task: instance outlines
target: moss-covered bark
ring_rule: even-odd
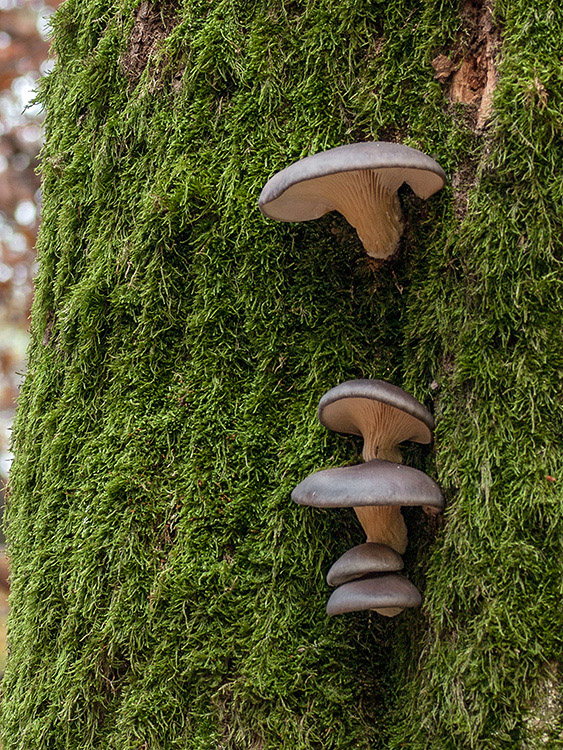
[[[50,748],[231,750],[492,749],[562,747],[557,668],[561,653],[562,431],[562,99],[563,11],[555,0],[497,0],[494,19],[501,32],[494,114],[487,129],[476,133],[463,105],[451,106],[430,62],[472,43],[468,12],[445,0],[189,1],[152,4],[122,0],[66,1],[55,18],[57,66],[42,88],[48,116],[40,258],[29,369],[20,400],[8,517],[13,570],[10,660],[3,685],[2,740],[4,750]],[[360,443],[328,433],[316,423],[315,405],[325,389],[352,377],[381,377],[406,387],[433,409],[438,424],[434,449],[410,452],[406,459],[436,476],[449,497],[445,518],[434,527],[414,510],[406,514],[410,533],[406,572],[425,592],[425,607],[390,621],[366,613],[328,620],[323,575],[339,554],[363,537],[352,513],[295,508],[288,499],[292,487],[312,470],[353,460]],[[426,203],[404,194],[407,227],[398,257],[378,268],[369,263],[353,231],[336,215],[294,227],[265,220],[255,207],[260,187],[273,172],[307,153],[361,139],[396,139],[433,154],[454,184]]]

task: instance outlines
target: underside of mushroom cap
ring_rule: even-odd
[[[307,182],[347,172],[367,170],[381,170],[389,190],[395,191],[406,181],[418,197],[427,198],[442,188],[446,180],[445,172],[434,159],[416,149],[401,144],[384,142],[365,142],[341,146],[303,158],[277,173],[264,186],[259,199],[259,207],[267,217],[283,221],[302,221],[318,218],[336,207],[330,205],[323,190],[320,199],[315,193],[314,185],[309,185],[294,196],[292,188]]]
[[[387,545],[376,543],[364,543],[353,548],[344,553],[332,566],[327,575],[327,583],[331,586],[338,586],[345,583],[371,574],[397,571],[403,569],[403,560],[397,552]]]
[[[259,199],[260,210],[268,217],[283,221],[304,221],[316,219],[333,210],[340,212],[357,231],[358,235],[368,254],[373,258],[384,259],[393,254],[397,248],[403,229],[401,205],[397,195],[398,188],[406,181],[419,197],[427,198],[445,184],[445,174],[439,165],[431,158],[419,151],[400,144],[381,142],[367,142],[347,145],[307,157],[289,166],[272,177],[263,189]]]
[[[420,593],[416,587],[403,576],[396,574],[391,574],[355,580],[344,584],[334,590],[329,599],[326,610],[329,616],[350,612],[368,610],[375,610],[386,615],[385,609],[389,611],[389,615],[398,614],[397,610],[420,606],[422,601]]]
[[[380,432],[392,428],[396,435],[396,443],[408,440],[423,443],[431,443],[434,424],[433,416],[419,401],[399,387],[378,379],[359,379],[347,381],[331,389],[321,398],[318,408],[318,419],[326,428],[342,433],[366,436],[366,432]]]
[[[423,506],[440,510],[444,507],[444,500],[438,485],[426,474],[414,468],[379,459],[374,459],[365,463],[344,467],[323,470],[308,476],[293,490],[291,497],[297,504],[318,507],[354,507],[383,505],[392,506]]]

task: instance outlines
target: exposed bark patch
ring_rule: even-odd
[[[495,59],[500,47],[500,36],[492,15],[492,0],[466,0],[462,8],[462,34],[451,56],[439,55],[431,62],[435,72],[435,78],[445,85],[448,98],[453,102],[471,106],[473,113],[473,128],[481,131],[487,124],[491,116],[493,95],[497,78]]]
[[[556,663],[551,663],[548,667],[548,672],[538,687],[536,698],[529,712],[524,718],[527,736],[523,746],[529,748],[541,746],[550,747],[552,742],[561,741],[562,737],[559,721],[562,709],[561,700],[561,688],[558,678]]]
[[[122,71],[133,85],[137,83],[146,67],[152,54],[156,51],[159,43],[169,35],[178,22],[177,8],[175,4],[158,2],[152,3],[147,0],[143,0],[136,13],[135,23],[130,36],[127,51],[121,61]]]
[[[43,346],[48,346],[51,340],[54,321],[54,315],[50,309],[47,313],[47,320],[43,338],[42,343]]]

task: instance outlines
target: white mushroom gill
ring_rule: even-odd
[[[397,446],[404,441],[418,438],[421,431],[421,426],[418,420],[406,412],[384,403],[378,401],[358,398],[348,400],[349,406],[353,408],[354,421],[362,435],[364,442],[362,454],[365,462],[369,461],[375,458],[401,463],[402,459],[400,450]]]

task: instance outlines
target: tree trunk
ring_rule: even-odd
[[[20,398],[8,515],[13,574],[10,655],[4,683],[1,735],[3,750],[50,748],[237,750],[491,749],[561,747],[558,664],[563,630],[561,599],[563,356],[561,68],[563,9],[549,0],[450,3],[436,0],[257,2],[238,0],[122,3],[65,1],[55,19],[56,68],[41,88],[49,119],[43,162],[44,201],[29,369]],[[315,405],[328,388],[354,377],[377,377],[403,386],[433,410],[437,425],[435,446],[405,452],[405,462],[435,475],[449,501],[443,519],[429,520],[416,509],[405,513],[409,534],[405,573],[424,593],[424,607],[389,620],[365,612],[327,619],[325,574],[334,560],[364,536],[352,512],[300,508],[290,503],[290,490],[313,470],[354,461],[361,442],[329,433],[316,422]],[[294,226],[266,220],[255,207],[261,187],[274,172],[308,153],[359,140],[397,140],[435,156],[450,178],[450,186],[427,202],[402,194],[406,227],[396,257],[380,265],[368,260],[353,229],[337,214]]]

